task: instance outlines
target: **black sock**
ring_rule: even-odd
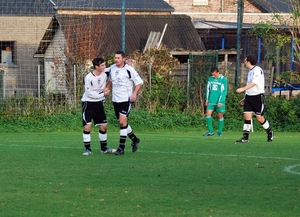
[[[133,132],[133,131],[130,133],[126,135],[134,142],[138,141],[137,140],[137,137],[136,136]]]
[[[244,120],[244,124],[243,135],[243,139],[248,140],[250,131],[247,129],[251,128],[248,126],[251,126],[251,120]]]
[[[120,133],[119,148],[120,148],[124,150],[125,149],[125,145],[127,134],[127,126],[123,127],[120,127]]]
[[[100,141],[100,148],[102,151],[106,151],[107,147],[107,140],[102,140],[104,141]],[[106,131],[103,131],[99,130],[99,133],[102,134],[106,134]]]
[[[84,145],[87,150],[92,151],[91,149],[90,142],[84,142]]]

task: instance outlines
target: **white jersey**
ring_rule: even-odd
[[[247,85],[252,82],[256,84],[255,86],[247,90],[246,91],[246,95],[253,96],[253,95],[257,95],[265,93],[265,84],[264,73],[262,69],[258,66],[255,66],[248,72]]]
[[[103,92],[107,82],[107,74],[104,72],[103,72],[99,74],[101,75],[97,76],[92,72],[91,72],[87,74],[84,79],[84,93],[81,99],[81,101],[86,102],[95,102],[104,101],[105,99],[104,92]]]
[[[131,94],[132,96],[134,86],[141,84],[143,84],[143,81],[140,76],[135,69],[127,64],[125,64],[122,68],[118,68],[114,63],[109,69],[109,79],[112,83],[112,101],[115,102],[127,102],[130,100]]]

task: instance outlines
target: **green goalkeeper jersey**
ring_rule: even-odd
[[[225,76],[221,75],[217,78],[210,76],[207,83],[206,92],[206,100],[210,103],[208,104],[212,104],[216,105],[220,103],[224,105],[225,105],[226,98],[227,92],[227,80]]]

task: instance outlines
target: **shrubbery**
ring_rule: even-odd
[[[131,58],[133,58],[137,68],[145,82],[135,106],[130,115],[129,123],[140,130],[192,130],[198,130],[202,132],[206,130],[205,115],[203,109],[204,95],[203,91],[199,91],[200,94],[190,93],[199,101],[195,103],[188,102],[187,91],[187,85],[185,81],[178,79],[174,76],[174,71],[178,65],[178,61],[173,58],[167,49],[164,48],[160,50],[150,50],[142,55],[138,52],[132,54]],[[80,97],[82,93],[77,92],[77,101],[70,99],[59,94],[44,93],[41,98],[34,97],[30,95],[23,97],[14,96],[10,98],[0,101],[1,105],[0,114],[1,132],[32,131],[37,132],[82,130]],[[300,116],[300,98],[294,98],[287,100],[284,98],[276,98],[266,95],[267,111],[265,115],[270,122],[275,131],[300,131],[300,125],[299,120]],[[243,98],[243,94],[236,94],[234,87],[228,91],[225,119],[225,130],[242,130],[243,122],[243,108],[239,105],[239,101]],[[118,124],[114,115],[112,104],[109,99],[105,103],[110,129],[118,130]],[[203,88],[206,85],[207,75],[200,74],[197,76],[201,78],[193,80],[195,86]],[[258,122],[253,120],[255,131],[263,130]],[[215,128],[217,124],[217,115],[215,111],[213,115]],[[151,74],[149,72],[151,64]]]
[[[0,111],[1,132],[24,132],[28,131],[37,132],[66,131],[82,131],[81,110],[78,105],[78,108],[72,110],[68,109],[64,110],[60,107],[49,115],[42,114],[42,112],[37,113],[33,110],[22,113],[8,115]],[[180,111],[177,106],[173,108],[156,108],[155,111],[150,111],[145,108],[134,108],[131,113],[129,123],[137,130],[144,131],[181,130],[179,131],[196,130],[201,133],[206,130],[205,114],[197,111],[196,108],[193,113],[189,110]],[[285,98],[266,96],[267,109],[265,116],[270,122],[275,131],[288,131],[297,132],[300,128],[299,117],[300,119],[300,98],[293,98],[289,100]],[[230,130],[236,130],[241,131],[243,123],[243,112],[242,107],[238,105],[242,95],[235,94],[235,89],[229,91],[227,99],[227,111],[225,115],[225,131]],[[110,102],[105,102],[105,108],[107,113],[109,124],[109,130],[118,130],[118,123],[114,115],[113,108]],[[259,123],[254,118],[253,122],[255,131],[264,131]],[[216,113],[213,113],[214,125],[217,126],[217,120]]]

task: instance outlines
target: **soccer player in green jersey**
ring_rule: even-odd
[[[206,90],[206,99],[205,103],[206,109],[206,120],[208,131],[202,136],[213,136],[214,134],[212,115],[213,111],[219,112],[218,113],[218,136],[221,136],[223,131],[224,123],[225,104],[227,92],[227,86],[228,86],[226,77],[221,74],[220,73],[218,68],[214,67],[211,70],[211,75],[208,80]]]

